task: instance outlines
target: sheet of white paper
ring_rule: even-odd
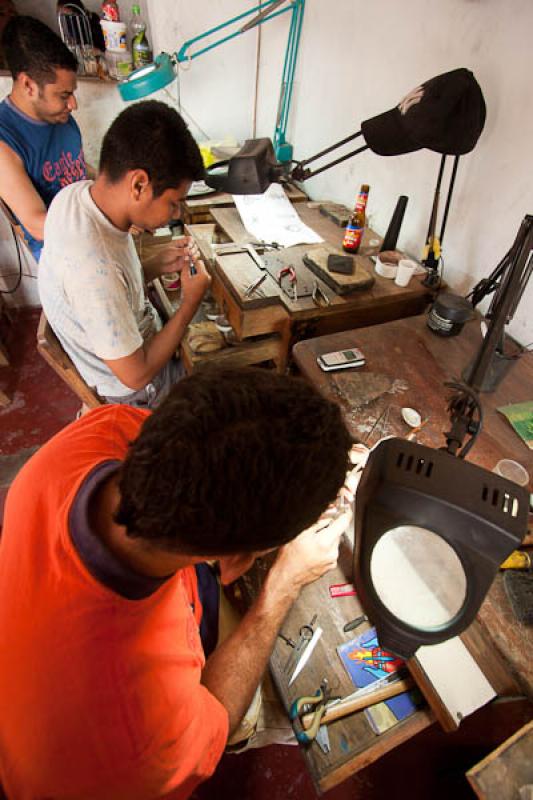
[[[299,244],[306,244],[319,243],[324,240],[314,231],[302,222],[294,207],[290,202],[280,184],[272,184],[263,194],[255,195],[234,195],[233,198],[246,230],[260,241],[271,242],[277,242],[280,246],[288,247]]]
[[[476,662],[459,637],[455,637],[436,645],[420,647],[416,653],[416,657],[447,710],[458,721],[472,713],[495,697],[496,693]]]

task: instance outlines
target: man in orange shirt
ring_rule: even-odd
[[[302,381],[259,369],[202,371],[180,382],[154,414],[127,406],[107,405],[91,412],[56,435],[22,468],[8,495],[0,554],[0,626],[3,642],[0,663],[0,780],[9,800],[59,799],[126,800],[182,799],[215,770],[227,740],[244,716],[264,671],[280,625],[301,588],[335,566],[340,535],[350,521],[347,513],[333,520],[316,522],[343,485],[350,441],[338,408]],[[208,561],[217,561],[223,585],[233,581],[251,566],[258,553],[280,547],[259,597],[232,634],[206,658],[207,593],[198,589]]]

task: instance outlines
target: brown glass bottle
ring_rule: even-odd
[[[366,211],[366,206],[368,198],[369,185],[363,184],[358,195],[355,208],[346,227],[342,245],[344,250],[353,254],[358,252],[363,235],[365,225]]]

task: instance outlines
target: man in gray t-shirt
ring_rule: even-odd
[[[45,227],[45,243],[39,268],[39,289],[43,308],[50,324],[85,381],[109,401],[152,407],[158,404],[173,382],[183,375],[181,364],[172,358],[211,281],[194,245],[186,238],[177,241],[164,250],[158,260],[150,262],[150,275],[143,272],[129,228],[152,231],[179,216],[180,201],[187,195],[192,181],[203,177],[203,165],[198,147],[180,115],[161,102],[147,101],[126,108],[114,121],[103,140],[99,172],[95,181],[83,181],[63,189],[50,205]],[[164,327],[145,293],[145,281],[165,273],[177,271],[181,275],[182,303]],[[197,268],[192,276],[189,266],[191,258]]]

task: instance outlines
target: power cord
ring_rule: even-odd
[[[17,275],[17,280],[14,287],[10,289],[0,289],[0,294],[12,294],[17,291],[21,283],[23,275],[22,269],[22,265],[19,241],[15,230],[12,224],[10,223],[12,233],[16,248],[18,261],[18,273],[9,273],[5,275],[0,274],[0,278],[5,278],[10,277],[13,275]],[[26,277],[37,277],[35,276],[28,276]]]

